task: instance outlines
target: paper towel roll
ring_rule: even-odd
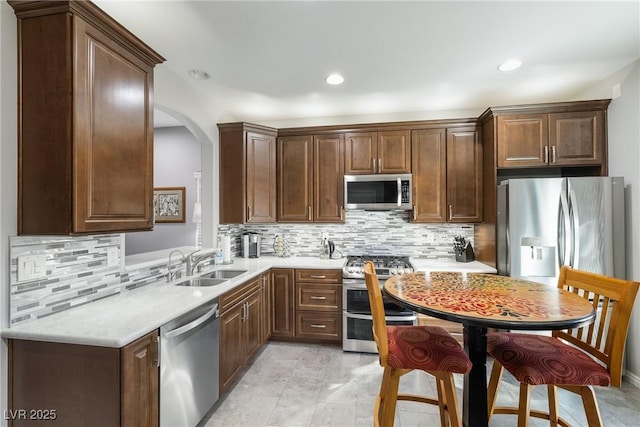
[[[230,236],[226,235],[224,235],[222,241],[223,263],[230,263],[231,261],[231,240]]]

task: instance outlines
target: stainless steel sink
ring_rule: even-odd
[[[204,275],[203,278],[226,279],[228,279],[233,278],[246,272],[248,270],[227,270],[221,269],[223,270],[216,270],[207,274]]]
[[[218,285],[227,281],[229,279],[223,278],[201,277],[195,278],[177,283],[176,282],[176,286],[182,286],[203,287],[214,286]]]

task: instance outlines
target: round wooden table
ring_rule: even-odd
[[[463,324],[464,346],[473,366],[471,372],[465,375],[463,401],[463,425],[468,426],[487,426],[487,377],[486,368],[487,328],[523,330],[553,330],[580,327],[593,321],[596,313],[590,303],[578,295],[547,285],[524,280],[490,274],[449,272],[433,272],[429,273],[414,273],[394,276],[385,282],[383,291],[388,298],[399,305],[423,314]]]

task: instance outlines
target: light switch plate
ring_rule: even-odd
[[[119,265],[119,249],[116,247],[108,247],[107,250],[107,265],[108,267],[117,266]]]
[[[22,256],[18,256],[17,261],[17,278],[19,282],[30,280],[34,280],[46,277],[46,255],[24,255]]]

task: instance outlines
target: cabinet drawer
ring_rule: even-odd
[[[341,342],[342,338],[342,313],[330,313],[314,311],[298,311],[296,314],[296,338],[309,339],[328,341]]]
[[[309,284],[300,284],[296,283],[296,310],[303,310],[332,311],[340,311],[342,307],[341,297],[342,298],[341,286],[337,285]]]
[[[220,296],[219,301],[220,311],[223,312],[227,309],[233,306],[246,298],[247,296],[260,289],[260,281],[258,276],[248,282]]]
[[[332,284],[342,284],[342,270],[312,269],[295,269],[295,279],[296,283],[301,282],[325,283]]]

